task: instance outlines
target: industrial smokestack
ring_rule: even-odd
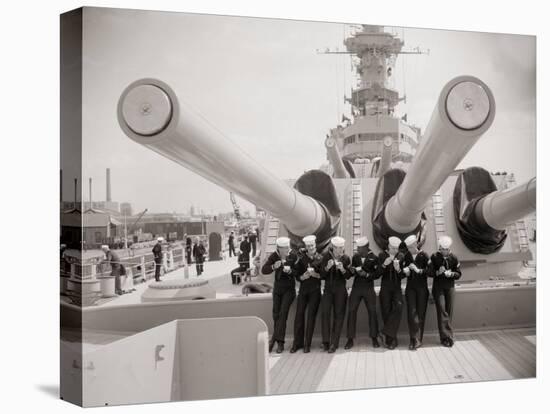
[[[109,202],[111,201],[111,185],[110,168],[107,168],[106,171],[106,201]]]
[[[74,209],[77,209],[77,178],[74,178]]]
[[[92,202],[92,179],[90,176],[89,181],[89,200],[90,206],[89,204],[89,209],[93,209]]]

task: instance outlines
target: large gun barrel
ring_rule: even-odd
[[[417,227],[426,203],[482,135],[492,124],[495,114],[495,101],[491,90],[480,80],[471,76],[460,76],[447,83],[441,92],[421,143],[406,175],[396,194],[389,200],[384,213],[385,220],[392,231],[403,234],[414,231]]]
[[[346,169],[337,146],[336,140],[332,137],[328,137],[325,141],[325,145],[327,152],[327,156],[333,168],[333,174],[334,178],[349,178],[349,175]]]
[[[131,84],[123,91],[118,104],[118,120],[122,129],[129,138],[195,172],[212,182],[236,194],[266,210],[282,221],[291,232],[298,236],[315,234],[327,226],[328,219],[326,208],[316,200],[297,191],[262,167],[257,161],[247,155],[209,122],[176,96],[175,92],[165,83],[155,79],[141,79]]]
[[[382,154],[380,162],[380,165],[378,173],[378,177],[381,177],[387,171],[390,169],[392,158],[393,140],[391,136],[387,136],[383,139],[382,146]]]
[[[486,196],[476,204],[475,213],[479,222],[486,222],[492,229],[499,230],[505,230],[507,225],[535,211],[536,207],[536,178],[533,178],[527,182],[511,188],[493,192]]]

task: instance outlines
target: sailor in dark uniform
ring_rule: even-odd
[[[290,352],[293,353],[302,348],[304,353],[309,353],[316,321],[316,317],[321,299],[321,283],[320,279],[322,255],[317,252],[316,245],[316,236],[312,235],[302,238],[305,248],[299,250],[298,268],[296,279],[300,282],[300,286],[298,295],[294,325],[294,341]],[[304,336],[304,325],[305,327],[305,339]],[[306,310],[307,312],[307,323],[306,320]]]
[[[203,241],[197,237],[195,245],[193,247],[193,256],[195,259],[197,276],[199,276],[203,273],[204,269],[204,264],[205,260],[206,250],[205,246],[203,245]]]
[[[382,332],[385,337],[385,344],[388,349],[393,349],[397,347],[397,334],[402,316],[403,300],[403,296],[401,286],[401,279],[405,276],[402,270],[404,255],[399,250],[401,240],[395,236],[388,239],[388,250],[380,253],[379,258],[381,278],[381,286],[379,295],[382,317],[384,324]]]
[[[456,256],[449,250],[453,240],[447,236],[442,236],[438,241],[440,250],[431,256],[431,275],[434,279],[432,289],[432,295],[434,299],[436,308],[438,326],[441,344],[447,347],[452,347],[454,343],[452,325],[451,327],[453,309],[455,285],[455,281],[461,277],[460,263]]]
[[[295,288],[295,278],[297,274],[297,263],[298,259],[296,254],[290,247],[290,240],[286,237],[281,237],[276,240],[277,248],[267,259],[261,270],[262,274],[266,275],[274,272],[273,305],[272,311],[274,323],[273,335],[269,343],[269,351],[271,352],[275,343],[278,344],[276,352],[279,353],[283,352],[285,339],[287,319],[290,307],[296,295]]]
[[[155,264],[155,281],[160,281],[160,276],[162,264],[162,246],[163,238],[158,236],[157,241],[152,250],[153,255]]]
[[[248,240],[248,236],[246,233],[244,236],[243,234],[243,239],[240,244],[239,247],[240,252],[248,256],[250,256],[251,248],[250,242]]]
[[[405,291],[405,296],[407,304],[408,325],[410,341],[409,350],[415,350],[421,346],[423,335],[426,311],[428,303],[429,293],[427,283],[427,276],[429,264],[429,256],[423,251],[418,249],[417,238],[415,235],[410,235],[404,240],[408,250],[404,258],[403,271],[407,278],[407,283]]]
[[[379,333],[377,312],[376,307],[376,295],[374,287],[374,280],[380,276],[378,269],[379,265],[378,258],[370,249],[367,237],[362,237],[356,241],[358,251],[353,255],[350,270],[354,278],[353,285],[349,299],[349,306],[347,322],[347,335],[348,339],[344,349],[349,349],[353,347],[356,334],[356,329],[357,313],[362,300],[367,308],[369,322],[369,335],[372,340],[373,347],[377,348],[380,346],[377,338]]]
[[[322,337],[323,349],[333,354],[339,346],[339,341],[344,321],[347,303],[347,296],[346,280],[352,276],[349,267],[351,264],[351,259],[344,252],[345,239],[341,237],[333,237],[328,251],[324,254],[321,266],[321,277],[324,282],[324,289],[321,301],[322,323]]]

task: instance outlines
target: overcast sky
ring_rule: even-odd
[[[94,180],[94,200],[105,199],[105,168],[111,167],[113,201],[130,201],[136,211],[146,208],[153,212],[184,211],[192,204],[208,212],[231,211],[228,192],[176,164],[133,142],[121,132],[116,117],[116,106],[121,92],[132,81],[145,77],[154,77],[169,83],[181,98],[191,104],[244,150],[277,176],[283,178],[296,178],[306,170],[318,167],[325,162],[324,137],[344,113],[349,116],[350,108],[343,103],[343,96],[355,82],[348,55],[317,55],[316,49],[343,47],[344,36],[349,33],[349,27],[341,24],[105,9],[91,9],[84,12],[83,127],[83,199],[88,200],[88,177]],[[519,183],[535,175],[535,37],[418,29],[386,28],[404,37],[406,48],[419,47],[430,50],[429,55],[411,55],[398,57],[394,80],[396,89],[407,95],[407,103],[398,107],[397,114],[407,113],[409,122],[425,128],[440,90],[447,81],[456,76],[466,74],[477,76],[488,84],[495,96],[497,108],[494,124],[467,156],[460,167],[479,165],[491,171],[506,170],[515,173]],[[72,177],[65,177],[64,198],[72,199]],[[243,200],[238,200],[243,207],[250,208]]]

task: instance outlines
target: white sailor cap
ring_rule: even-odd
[[[314,235],[310,235],[303,237],[303,239],[302,239],[305,244],[309,244],[317,242],[316,241],[316,236]]]
[[[356,242],[357,246],[359,247],[366,246],[369,242],[368,238],[366,237],[362,237],[356,240]]]
[[[392,247],[398,248],[400,246],[401,242],[401,241],[398,237],[392,236],[388,238],[388,244],[391,248]]]
[[[409,235],[404,241],[407,247],[412,245],[416,243],[417,241],[417,236],[413,234],[414,235]]]
[[[109,248],[109,246],[107,245],[101,245],[101,249],[104,250],[108,250]]]
[[[277,247],[289,247],[290,245],[290,239],[287,237],[279,237],[278,239],[277,237],[276,243]]]
[[[450,248],[450,245],[451,247],[453,241],[451,237],[447,236],[443,236],[438,239],[439,248],[440,247],[446,249]]]
[[[158,236],[157,241],[161,241],[159,242],[163,241],[163,237],[159,237]]]
[[[338,237],[333,237],[331,240],[331,244],[335,247],[344,247],[345,241],[345,239],[337,236]]]

